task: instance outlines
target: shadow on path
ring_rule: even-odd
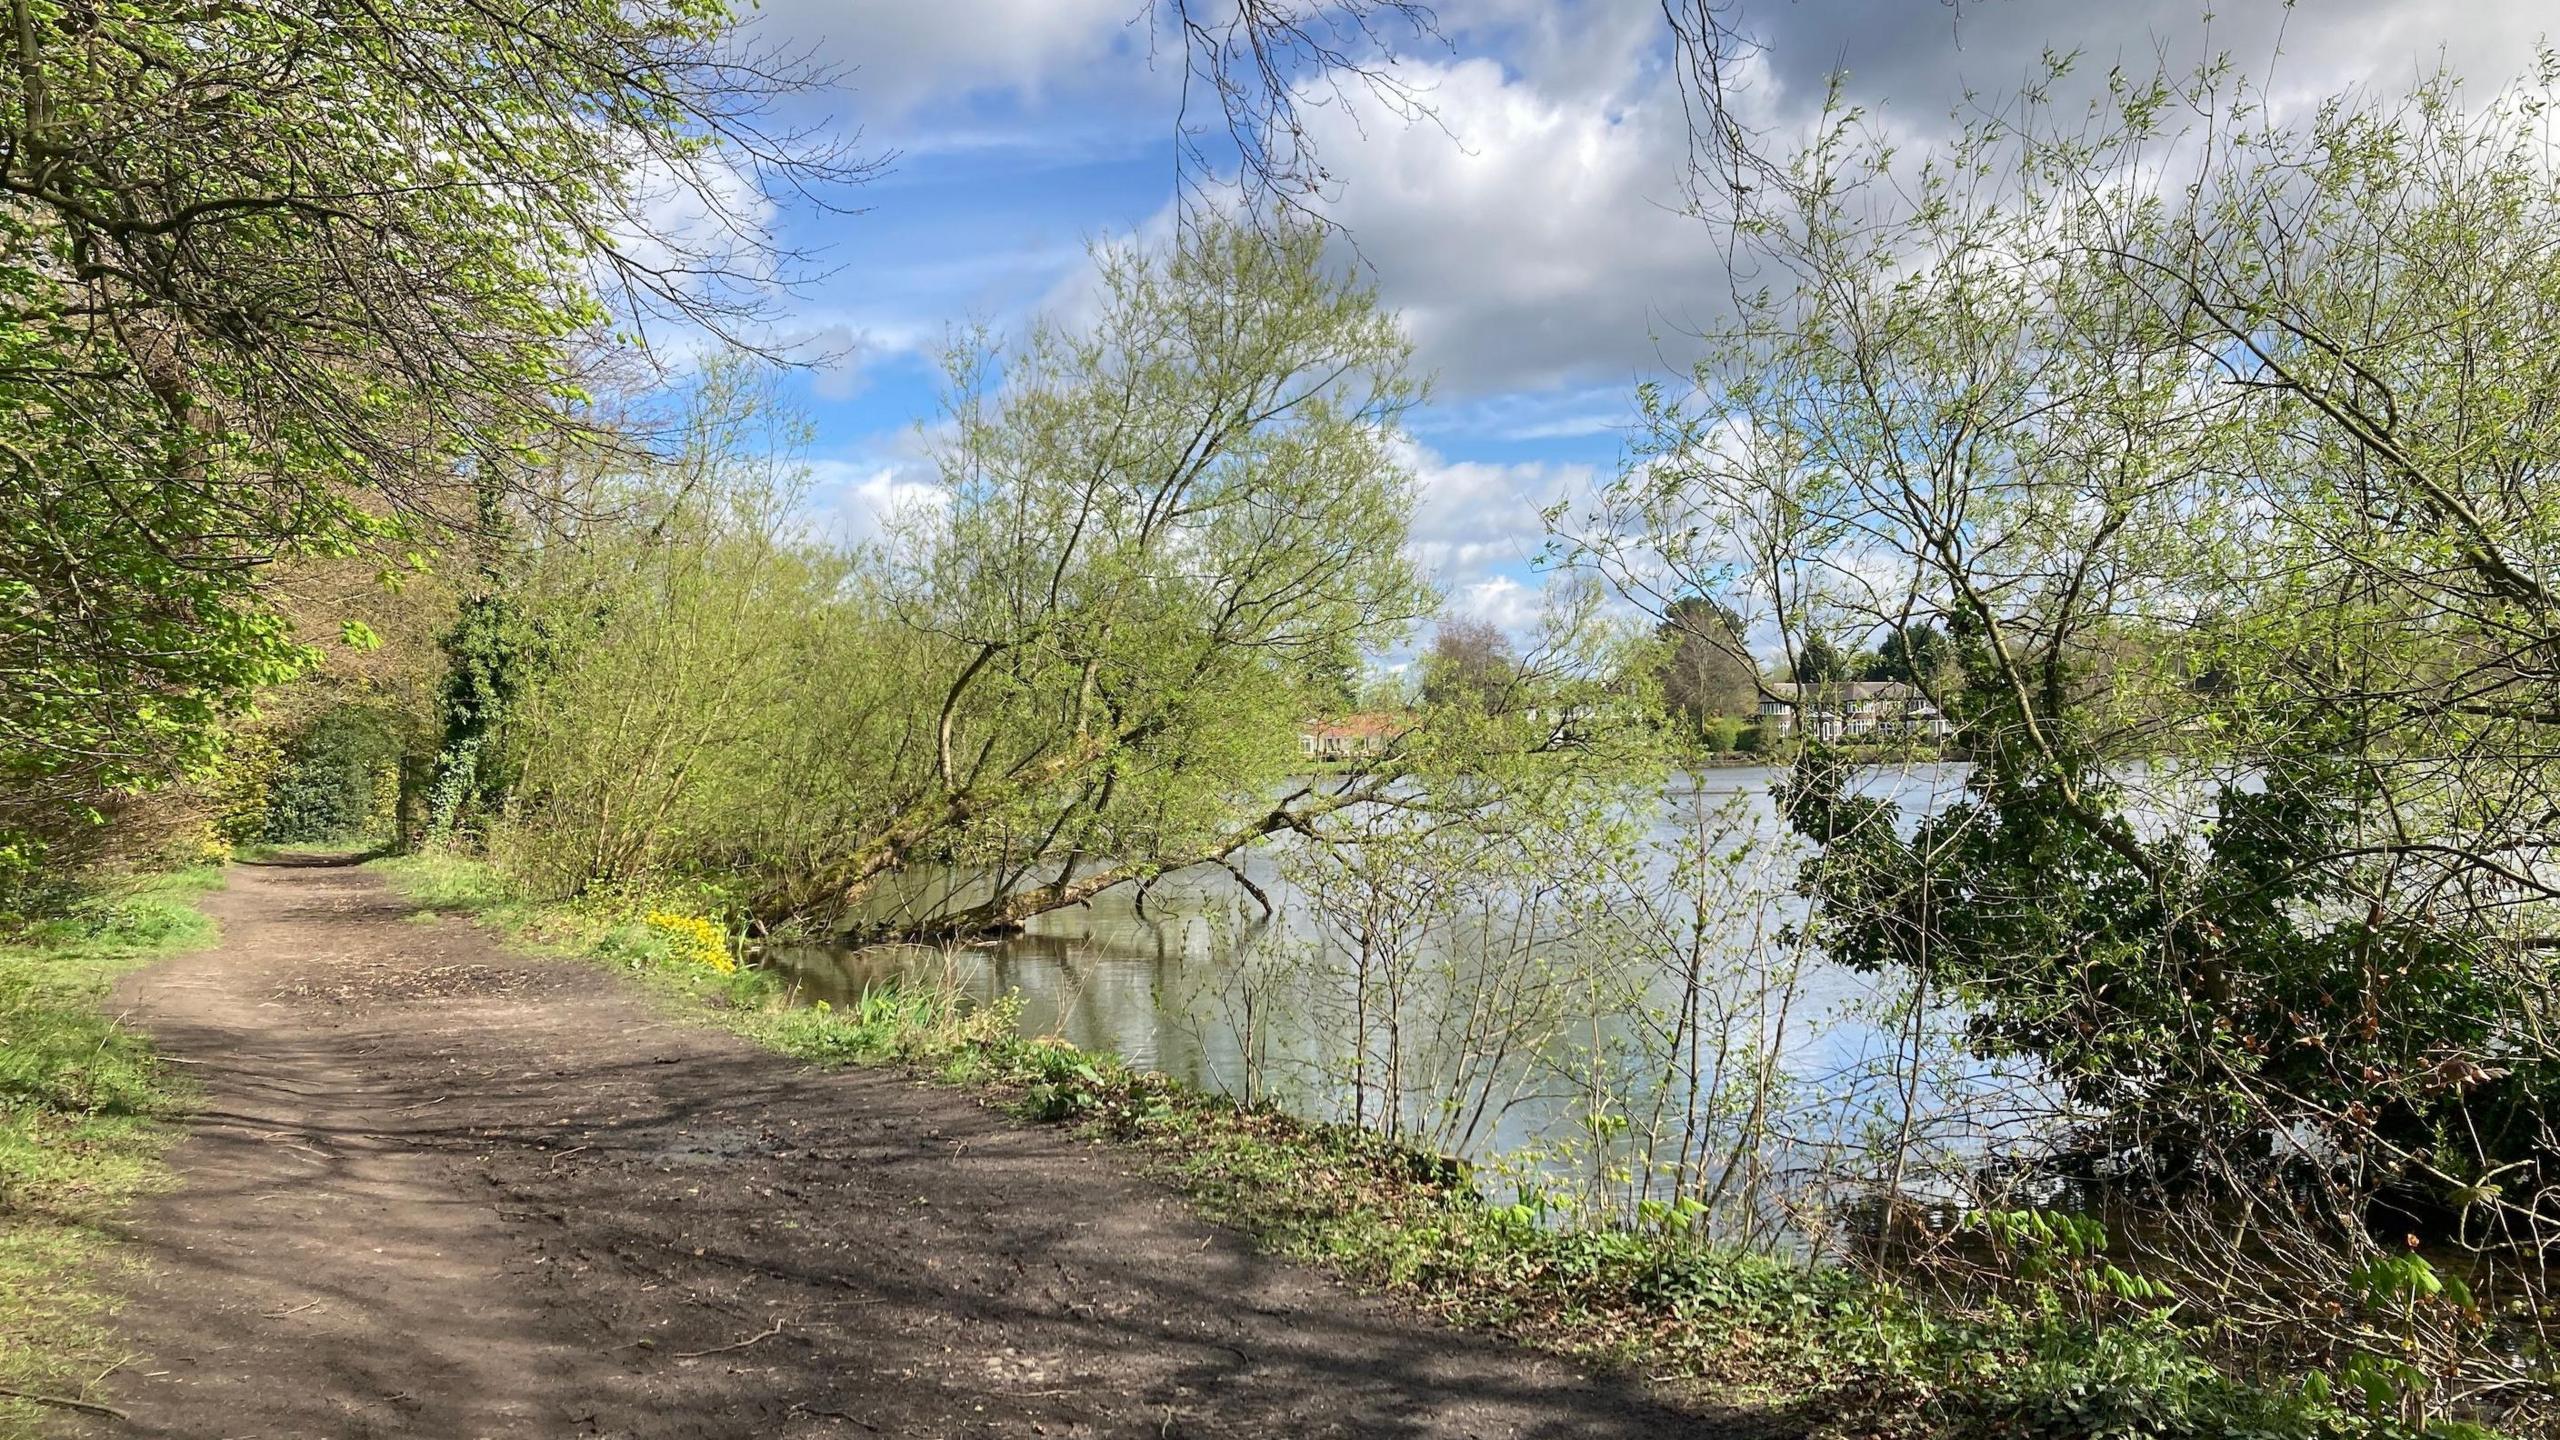
[[[1446,1329],[1252,1249],[1061,1131],[1016,1125],[960,1096],[879,1071],[816,1074],[717,1031],[671,1021],[594,966],[508,955],[463,921],[423,923],[345,856],[282,856],[234,875],[213,903],[226,943],[132,977],[121,999],[207,1092],[176,1159],[183,1186],[143,1208],[132,1236],[149,1263],[117,1319],[140,1356],[109,1383],[131,1422],[68,1421],[71,1433],[166,1437],[577,1436],[1242,1437],[1735,1437],[1799,1433],[1782,1414],[1686,1414],[1555,1359]]]

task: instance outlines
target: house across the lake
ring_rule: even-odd
[[[1310,759],[1350,759],[1377,756],[1408,727],[1404,717],[1386,712],[1356,714],[1308,721],[1300,729],[1301,756]]]
[[[1757,714],[1765,734],[1783,738],[1801,733],[1820,740],[1912,737],[1942,740],[1952,733],[1952,725],[1916,686],[1896,681],[1846,681],[1817,684],[1766,683]]]

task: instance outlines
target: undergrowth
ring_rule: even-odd
[[[109,1224],[127,1202],[160,1182],[162,1133],[156,1123],[182,1100],[181,1084],[159,1067],[140,1038],[116,1025],[103,1006],[115,975],[150,958],[213,943],[215,926],[190,902],[221,883],[220,870],[208,866],[99,886],[45,917],[0,916],[0,1389],[77,1399],[118,1360],[99,1321],[101,1298],[94,1286],[112,1246]],[[32,1436],[44,1408],[22,1398],[0,1396],[0,1437]]]
[[[1671,1217],[1652,1229],[1576,1229],[1526,1203],[1496,1203],[1478,1192],[1466,1167],[1348,1128],[1239,1104],[1056,1040],[1021,1036],[1009,1006],[971,1006],[953,989],[897,985],[866,992],[854,1006],[795,1005],[771,975],[705,962],[698,937],[664,923],[669,901],[619,896],[546,906],[521,899],[485,864],[440,854],[375,863],[420,903],[489,918],[523,942],[619,964],[659,996],[709,1010],[731,1029],[815,1065],[896,1064],[993,1095],[1017,1114],[1141,1151],[1206,1214],[1279,1253],[1329,1266],[1364,1285],[1396,1293],[1447,1321],[1638,1373],[1656,1384],[1720,1402],[1784,1411],[1804,1434],[2052,1440],[2495,1440],[2491,1432],[2455,1422],[2422,1427],[2356,1408],[2345,1389],[2319,1381],[2279,1386],[2236,1381],[2206,1360],[2203,1332],[2179,1316],[2093,1325],[2053,1294],[2043,1304],[1949,1307],[1924,1302],[1859,1270],[1700,1245]]]

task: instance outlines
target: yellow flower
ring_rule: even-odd
[[[725,929],[712,920],[672,911],[650,911],[643,917],[646,924],[672,941],[674,958],[724,974],[735,971],[736,963],[727,946]]]

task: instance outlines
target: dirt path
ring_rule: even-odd
[[[1017,1125],[955,1094],[875,1071],[818,1075],[724,1034],[668,1020],[592,966],[511,956],[462,921],[424,922],[360,870],[314,866],[240,866],[214,901],[225,945],[136,975],[121,994],[131,1016],[206,1085],[206,1107],[174,1156],[183,1185],[137,1217],[135,1242],[151,1267],[118,1316],[137,1358],[108,1383],[130,1423],[66,1420],[66,1433],[182,1437],[688,1437],[1727,1436],[1739,1427],[1667,1412],[1621,1383],[1586,1379],[1561,1362],[1441,1329],[1250,1248],[1058,1130]]]

